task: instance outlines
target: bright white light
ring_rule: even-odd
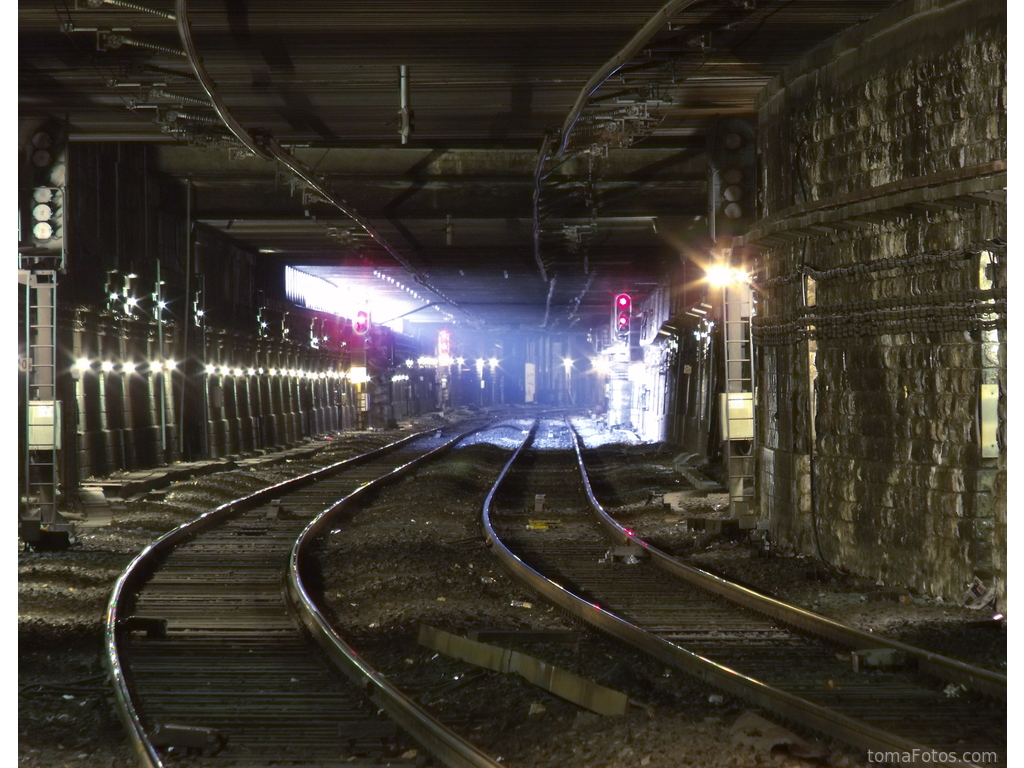
[[[365,383],[368,379],[365,367],[352,367],[348,377],[351,382],[358,384]]]
[[[499,359],[495,357],[491,357],[489,361],[490,368],[493,373],[499,365]]]
[[[421,366],[426,367],[433,367],[438,365],[438,359],[434,357],[428,356],[422,356],[416,362]]]
[[[574,362],[572,358],[567,357],[563,359],[563,367],[567,373],[571,371],[573,367]]]
[[[162,371],[164,366],[162,362],[158,361],[154,361],[150,363],[150,367],[151,371],[158,372]]]
[[[460,367],[464,365],[465,363],[465,358],[461,357],[457,357],[455,361]]]
[[[170,359],[166,361],[166,365],[167,369],[172,371],[177,369],[177,363],[174,359]]]
[[[86,358],[80,358],[76,361],[75,366],[78,371],[83,372],[91,369],[91,362]]]
[[[216,374],[217,370],[216,366],[208,363],[205,367],[205,372],[208,374]]]
[[[708,282],[715,286],[722,287],[732,284],[741,285],[751,283],[751,276],[746,270],[738,268],[732,268],[723,264],[717,264],[710,267],[706,270],[706,278]]]
[[[641,383],[644,381],[646,372],[646,366],[641,362],[629,364],[628,373],[628,380],[634,383]]]
[[[475,363],[475,365],[478,375],[482,375],[483,370],[485,365],[485,360],[482,358],[478,358]]]
[[[271,368],[269,371],[269,375],[273,376],[277,376],[279,371],[275,368]]]
[[[448,355],[440,355],[437,360],[438,365],[443,366],[450,366],[452,363],[452,358]]]
[[[611,372],[611,363],[607,358],[600,356],[591,360],[591,365],[594,371],[600,374],[605,375]]]
[[[126,305],[130,307],[134,307],[138,305],[138,300],[134,297],[128,297],[126,300]]]
[[[728,284],[732,282],[734,278],[734,270],[723,264],[716,264],[706,268],[706,278],[710,284],[720,287]]]
[[[288,266],[285,272],[285,284],[286,294],[289,299],[308,308],[340,315],[347,302],[348,292],[331,282],[320,277],[308,274]]]
[[[256,369],[251,367],[247,369],[247,375],[252,376],[256,374]]]
[[[406,367],[412,368],[415,363],[415,360],[411,359],[407,359],[405,362]]]
[[[110,361],[103,361],[101,364],[102,371],[106,372],[110,372],[114,370],[114,363]]]
[[[135,363],[131,362],[127,362],[122,364],[122,371],[125,373],[131,373],[135,372],[137,367]]]
[[[158,302],[158,308],[162,310],[167,308],[167,304],[166,302],[162,300]]]

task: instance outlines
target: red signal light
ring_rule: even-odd
[[[615,300],[615,333],[618,339],[624,341],[628,340],[630,331],[631,303],[631,297],[627,294],[619,294]]]
[[[369,329],[370,323],[369,313],[365,310],[361,310],[356,313],[356,317],[353,321],[353,329],[356,334],[363,335],[367,333]]]

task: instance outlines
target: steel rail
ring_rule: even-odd
[[[128,733],[131,750],[146,768],[164,768],[164,763],[150,741],[133,700],[131,684],[118,647],[119,633],[125,618],[122,614],[130,593],[134,592],[149,573],[158,559],[180,542],[234,514],[259,505],[282,494],[313,483],[321,478],[391,452],[412,441],[436,431],[432,429],[414,434],[358,456],[352,457],[299,477],[289,479],[224,504],[168,532],[142,550],[119,576],[112,589],[106,609],[104,637],[104,661],[114,689],[115,707]]]
[[[527,439],[509,460],[485,499],[481,514],[486,546],[503,566],[532,589],[556,605],[601,630],[708,684],[812,729],[829,734],[855,746],[871,750],[903,753],[915,760],[909,764],[921,767],[940,765],[933,757],[935,751],[923,745],[759,681],[666,640],[576,595],[532,568],[501,541],[490,521],[491,506],[497,491],[530,439]],[[958,766],[981,767],[969,763],[957,762]]]
[[[635,533],[624,528],[605,511],[594,494],[582,455],[581,438],[567,418],[566,422],[573,438],[577,460],[585,491],[597,521],[613,540],[622,545],[630,544],[644,548],[658,567],[699,588],[720,596],[736,604],[810,633],[855,649],[865,649],[883,647],[900,651],[917,660],[919,670],[950,682],[961,684],[997,699],[1007,700],[1007,679],[1005,675],[969,664],[911,645],[860,630],[837,621],[783,602],[680,561],[639,538]]]
[[[468,435],[494,427],[489,425],[459,435],[429,452],[360,487],[313,519],[294,544],[286,577],[286,592],[293,608],[302,622],[335,665],[354,682],[399,725],[429,751],[452,768],[502,768],[500,764],[473,744],[452,731],[368,664],[352,646],[348,644],[334,628],[303,583],[304,551],[340,513],[356,503],[364,495],[407,474],[414,469],[447,451]]]

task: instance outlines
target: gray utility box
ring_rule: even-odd
[[[28,450],[37,450],[60,449],[61,421],[61,402],[50,400],[29,401],[28,414]]]
[[[749,440],[754,438],[754,431],[753,394],[749,392],[732,392],[720,394],[721,414],[721,420],[724,440]]]

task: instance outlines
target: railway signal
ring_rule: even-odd
[[[353,321],[353,329],[356,334],[360,335],[364,335],[368,333],[370,326],[370,317],[368,311],[364,310],[359,310],[356,315]]]
[[[614,311],[614,326],[613,331],[617,339],[621,341],[628,341],[630,332],[631,312],[631,298],[628,294],[622,293],[617,296],[615,300]]]

